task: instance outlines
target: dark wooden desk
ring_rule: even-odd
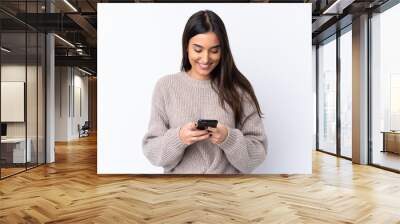
[[[383,148],[382,152],[390,152],[398,154],[400,154],[400,131],[384,131],[380,133],[383,133]]]

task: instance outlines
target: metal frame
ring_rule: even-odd
[[[47,162],[47,79],[48,75],[47,70],[47,37],[48,33],[46,32],[44,32],[44,77],[42,82],[44,82],[44,90],[45,88],[44,95],[44,137],[43,135],[44,141],[44,151],[45,155],[44,156],[44,160],[43,164],[46,164]],[[45,13],[48,13],[48,0],[44,0],[45,2]]]
[[[39,34],[40,33],[36,32],[36,47],[37,45],[36,52],[36,93],[37,105],[39,105],[39,68],[38,70],[39,62]],[[39,162],[39,106],[37,106],[36,109],[36,142],[37,146],[36,161],[36,166],[38,166]],[[36,6],[36,11],[39,12],[39,4],[38,0]]]
[[[374,8],[374,12],[379,13],[381,13],[387,10],[400,3],[400,0],[387,0],[386,2],[375,9]]]
[[[23,23],[25,24],[25,89],[24,109],[25,130],[25,170],[27,170],[27,163],[28,159],[27,150],[28,145],[27,144],[27,134],[28,130],[27,111],[28,110],[27,105],[27,97],[28,93],[27,93],[28,69],[28,33],[27,29],[28,29],[27,23]],[[27,3],[25,0],[25,22],[27,18]]]
[[[340,52],[340,37],[348,31],[352,29],[348,29],[352,25],[351,23],[344,27],[337,26],[337,30],[336,33],[328,37],[320,42],[321,43],[333,41],[336,41],[336,153],[329,152],[319,148],[319,88],[319,55],[318,51],[319,47],[319,44],[317,45],[316,50],[316,127],[317,125],[316,132],[316,151],[322,152],[334,156],[352,161],[352,158],[342,155],[341,150],[341,109],[340,105],[341,101],[341,95],[340,97],[341,90],[340,86],[341,82],[341,68],[340,61],[341,63]],[[335,38],[332,37],[335,35]]]
[[[341,35],[341,31],[337,29],[336,34],[336,154],[341,157],[341,104],[341,87],[340,89],[341,83],[341,67],[340,62],[341,64],[340,57],[340,49],[341,41],[340,39]]]
[[[368,87],[367,92],[367,118],[368,122],[367,126],[368,152],[367,159],[368,164],[373,165],[373,152],[372,145],[373,147],[372,140],[372,96],[371,98],[372,90],[372,72],[371,74],[372,68],[371,58],[372,54],[372,46],[371,37],[372,39],[371,25],[372,13],[370,12],[368,13],[367,28],[368,26],[367,35],[367,44],[368,48],[367,59],[367,63],[368,67],[367,72],[367,83]]]
[[[319,62],[319,45],[316,45],[316,50],[315,54],[316,54],[315,60],[316,58],[316,64],[315,62],[316,68],[316,148],[318,151],[319,147]]]

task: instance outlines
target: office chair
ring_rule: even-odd
[[[90,134],[88,132],[90,128],[89,121],[85,121],[84,125],[81,127],[79,127],[81,125],[78,125],[79,132],[79,138],[82,137],[86,137]]]

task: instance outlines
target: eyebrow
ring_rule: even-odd
[[[195,47],[204,48],[203,46],[197,44],[193,44]],[[215,48],[219,48],[220,46],[221,45],[216,45],[212,47],[209,49]]]

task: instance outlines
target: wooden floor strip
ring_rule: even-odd
[[[0,181],[0,223],[374,223],[400,223],[400,175],[373,167],[353,164],[349,161],[318,152],[313,152],[313,175],[269,175],[209,176],[193,175],[178,176],[148,175],[110,175],[104,176],[96,174],[96,135],[76,141],[56,144],[56,162],[36,168]]]

